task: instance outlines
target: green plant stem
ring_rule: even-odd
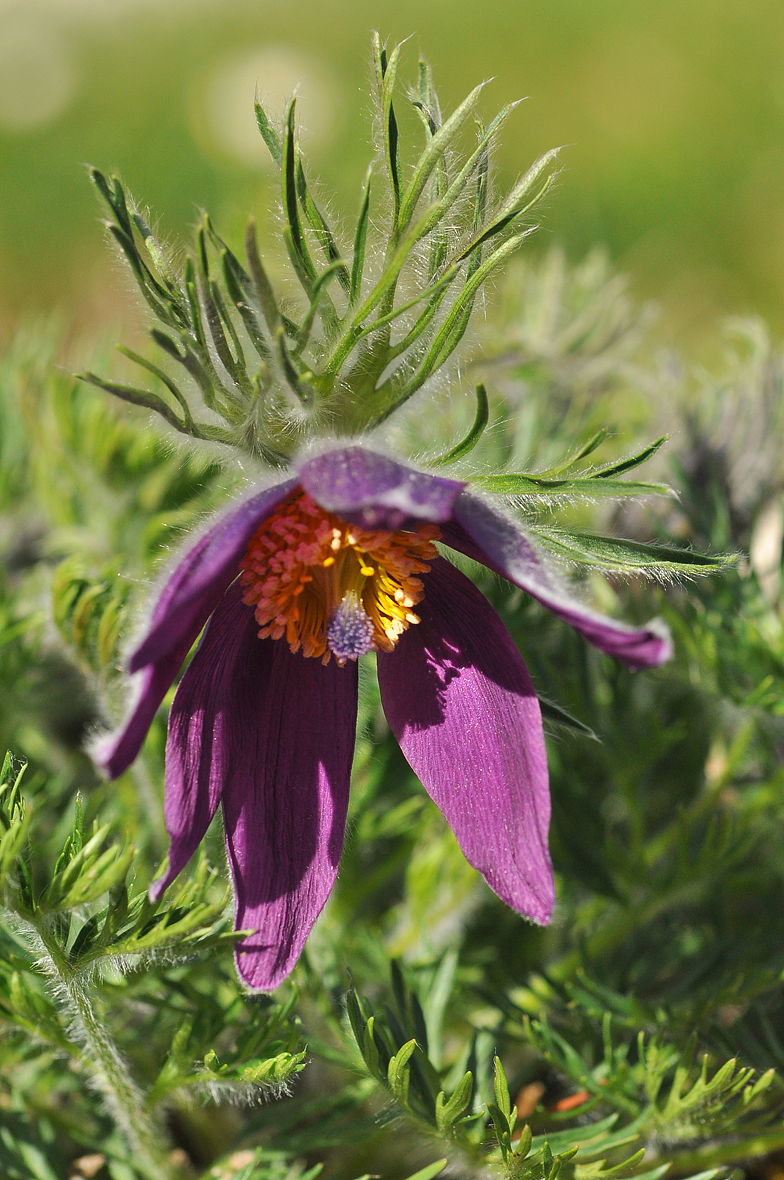
[[[65,1033],[79,1048],[88,1065],[95,1087],[100,1091],[113,1118],[125,1137],[133,1153],[136,1166],[153,1180],[180,1180],[180,1173],[170,1160],[165,1132],[146,1107],[143,1095],[131,1076],[120,1052],[105,1025],[96,1014],[83,976],[73,972],[43,921],[34,919],[28,924],[38,946],[45,954],[46,975],[50,991],[58,1006],[65,1009],[70,1020]]]

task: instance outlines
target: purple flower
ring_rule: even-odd
[[[238,973],[251,989],[273,989],[290,973],[335,881],[344,835],[357,712],[357,656],[376,649],[381,699],[387,720],[412,768],[447,820],[467,857],[501,899],[536,923],[547,923],[553,907],[553,879],[547,844],[550,809],[546,755],[539,705],[525,664],[497,614],[470,580],[437,553],[435,538],[491,568],[541,602],[599,648],[634,668],[658,665],[670,655],[670,639],[659,624],[634,629],[594,613],[554,581],[526,536],[494,505],[455,480],[424,473],[358,445],[347,445],[307,458],[287,480],[251,493],[219,516],[181,556],[159,591],[144,636],[128,662],[137,679],[136,699],[121,730],[104,741],[97,758],[110,778],[121,774],[136,757],[156,711],[202,628],[205,632],[173,700],[169,721],[166,763],[165,819],[171,842],[168,874],[153,887],[157,898],[187,863],[221,803],[236,900],[236,928],[253,931],[237,944]]]

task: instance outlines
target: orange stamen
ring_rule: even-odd
[[[301,490],[291,493],[261,525],[251,540],[240,566],[244,602],[254,606],[260,638],[286,638],[292,651],[328,662],[333,653],[328,645],[327,629],[341,607],[366,615],[370,648],[390,652],[406,628],[421,621],[411,609],[423,599],[424,587],[419,575],[429,572],[429,564],[438,554],[433,542],[441,535],[436,527],[425,523],[413,531],[366,530],[348,523],[320,508],[308,494]],[[353,657],[337,657],[340,664]]]

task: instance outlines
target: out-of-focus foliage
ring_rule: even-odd
[[[648,465],[675,486],[681,498],[566,507],[586,538],[609,529],[665,549],[671,535],[695,550],[750,552],[728,571],[690,582],[604,581],[593,571],[588,542],[577,580],[602,608],[642,619],[660,612],[676,634],[676,658],[657,672],[631,674],[596,652],[524,595],[473,568],[524,653],[548,716],[558,908],[549,929],[529,927],[492,895],[464,858],[385,729],[370,668],[364,670],[349,835],[337,887],[290,983],[273,998],[242,995],[232,969],[220,831],[211,832],[205,856],[155,909],[145,892],[160,863],[164,708],[136,767],[111,786],[97,780],[82,747],[92,728],[121,709],[120,653],[158,569],[183,533],[236,488],[240,474],[215,455],[190,450],[48,363],[55,336],[40,330],[19,338],[4,362],[0,392],[0,673],[0,737],[13,754],[0,789],[0,859],[4,873],[0,973],[0,1172],[17,1180],[212,1176],[260,1180],[351,1179],[370,1173],[389,1178],[492,1174],[529,1180],[725,1176],[730,1165],[757,1176],[767,1155],[784,1148],[784,1006],[782,1002],[784,853],[784,642],[781,587],[781,468],[774,436],[782,358],[758,326],[747,327],[720,375],[682,373],[670,360],[648,365],[640,348],[645,324],[598,255],[573,269],[556,253],[511,275],[487,339],[481,372],[489,397],[489,425],[471,456],[480,470],[546,472],[603,428],[608,465],[642,449],[666,428],[673,436]],[[429,414],[402,423],[408,446],[447,449],[470,428],[474,404],[439,418],[437,392]],[[536,527],[555,538],[547,502]],[[760,464],[746,462],[753,423]]]
[[[247,210],[266,208],[268,178],[250,114],[255,85],[277,107],[300,81],[303,115],[342,209],[352,209],[366,156],[365,59],[371,28],[396,41],[412,35],[432,58],[450,106],[463,94],[466,79],[494,78],[486,110],[528,94],[530,98],[511,126],[499,163],[508,182],[521,165],[555,144],[567,144],[568,179],[552,196],[550,220],[575,256],[602,241],[648,291],[665,298],[666,324],[687,338],[721,312],[745,313],[752,306],[782,324],[782,261],[781,52],[784,16],[780,5],[762,0],[752,6],[733,0],[602,0],[500,0],[482,8],[465,0],[423,4],[408,0],[336,0],[327,5],[294,0],[282,5],[243,0],[7,0],[0,10],[0,187],[4,195],[0,239],[0,308],[13,315],[19,308],[65,300],[85,325],[125,307],[124,288],[117,282],[107,298],[109,271],[94,232],[95,211],[79,166],[84,160],[118,170],[133,192],[161,213],[171,231],[182,235],[203,206],[213,211],[236,251]]]

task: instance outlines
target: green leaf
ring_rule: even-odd
[[[118,178],[112,177],[110,183],[99,170],[90,167],[87,174],[117,220],[107,223],[107,228],[119,245],[134,274],[141,293],[156,316],[171,326],[187,327],[187,314],[180,289],[160,284],[140,254],[134,236],[133,224],[129,214],[124,190]]]
[[[131,221],[139,232],[170,298],[179,306],[182,295],[178,281],[166,256],[163,248],[154,236],[150,228],[135,209],[131,215]]]
[[[395,1096],[404,1106],[408,1105],[408,1095],[410,1076],[409,1060],[417,1047],[416,1039],[412,1038],[390,1059],[387,1071],[387,1077],[389,1085]]]
[[[506,495],[558,497],[581,496],[594,497],[607,496],[620,497],[652,494],[670,496],[676,495],[672,488],[664,484],[638,482],[595,476],[554,479],[549,479],[534,475],[509,473],[495,476],[485,476],[475,479],[476,483],[493,494]]]
[[[403,245],[409,252],[416,243],[427,237],[436,226],[441,223],[454,204],[464,197],[466,185],[475,171],[486,167],[488,149],[503,124],[518,104],[512,103],[504,107],[491,122],[486,129],[482,129],[477,145],[453,179],[444,193],[426,209],[409,232]],[[468,244],[452,259],[453,265],[458,265],[481,245],[485,238],[477,236],[476,229]]]
[[[595,478],[604,478],[624,473],[639,466],[657,453],[670,436],[665,434],[639,451],[624,458],[594,469],[590,474]]]
[[[314,284],[312,290],[310,306],[298,332],[296,343],[296,350],[299,354],[305,347],[309,339],[315,317],[326,294],[327,288],[332,279],[341,275],[345,269],[345,265],[340,261],[336,261],[329,266],[319,275]]]
[[[194,424],[190,408],[187,400],[173,380],[159,367],[130,349],[122,345],[117,345],[118,350],[129,359],[158,378],[169,390],[182,409],[184,423],[187,428],[192,429]]]
[[[69,909],[96,900],[118,884],[125,876],[134,860],[137,851],[130,845],[124,849],[114,846],[109,848],[82,872],[68,891],[60,899],[58,908]]]
[[[620,1177],[627,1173],[634,1174],[636,1167],[644,1158],[646,1150],[643,1146],[628,1159],[607,1168],[604,1160],[584,1165],[576,1164],[575,1169],[575,1180],[607,1180],[612,1177]]]
[[[281,324],[276,334],[276,343],[278,347],[278,353],[282,371],[287,383],[303,405],[310,405],[314,399],[314,393],[313,388],[308,382],[298,368],[286,345],[284,328]]]
[[[194,1031],[194,1017],[189,1015],[185,1017],[171,1041],[171,1056],[185,1060],[189,1055],[188,1044],[192,1031]]]
[[[521,1161],[527,1158],[530,1152],[532,1143],[532,1134],[529,1124],[523,1126],[519,1139],[514,1148],[514,1156]]]
[[[405,230],[413,214],[415,208],[433,171],[471,115],[485,84],[481,83],[474,89],[435,133],[430,138],[414,169],[411,179],[402,198],[399,217],[399,228],[401,232]]]
[[[503,202],[498,212],[482,230],[480,236],[465,249],[464,255],[481,243],[488,240],[508,228],[516,219],[524,214],[540,200],[547,190],[552,180],[552,176],[547,176],[546,180],[536,189],[537,184],[550,166],[556,160],[561,149],[557,148],[544,153],[527,171],[514,187]]]
[[[465,313],[469,311],[473,305],[473,299],[480,288],[500,265],[517,250],[531,231],[526,230],[513,236],[496,249],[469,277],[453,303],[436,337],[422,368],[428,375],[442,364],[451,353],[464,332]]]
[[[284,1052],[273,1057],[243,1063],[238,1069],[238,1079],[259,1086],[278,1086],[292,1078],[304,1069],[306,1064],[306,1052],[302,1051],[295,1054]]]
[[[406,234],[386,266],[379,280],[357,312],[335,348],[324,369],[324,373],[336,373],[362,334],[378,328],[400,314],[400,309],[386,310],[401,271],[418,242],[428,234],[443,218],[451,206],[464,195],[465,183],[475,169],[486,160],[486,147],[515,104],[510,104],[499,113],[481,137],[479,145],[450,185],[443,197],[428,208]],[[439,304],[447,287],[456,276],[466,256],[477,252],[479,243],[473,239],[463,252],[456,258],[438,282],[411,301],[409,307],[441,290],[441,296],[424,312],[420,322],[412,331],[412,337],[417,338],[428,324]],[[380,303],[385,307],[385,314],[371,326],[364,326],[365,319]],[[456,334],[459,339],[465,329],[465,313],[469,303],[460,310],[460,327]],[[400,352],[399,348],[391,351],[393,356]],[[393,244],[398,238],[393,233]]]
[[[404,404],[448,358],[461,339],[468,322],[466,316],[471,310],[477,291],[489,277],[521,244],[530,231],[526,231],[511,238],[498,247],[490,257],[481,264],[459,292],[443,321],[421,365],[413,377],[407,381],[399,392],[395,389],[396,380],[394,375],[385,385],[394,396],[390,404],[376,419],[378,424]]]
[[[511,1127],[507,1115],[494,1103],[487,1103],[487,1109],[493,1124],[494,1133],[504,1161],[512,1150],[511,1137]]]
[[[350,289],[350,303],[355,303],[361,296],[361,291],[369,218],[372,170],[372,166],[368,170],[363,188],[354,240]]]
[[[253,391],[246,371],[241,347],[235,331],[224,305],[220,290],[214,281],[203,279],[199,284],[201,298],[214,348],[224,368],[237,388],[236,391],[230,388],[226,391],[232,400],[242,406],[246,404],[238,391],[249,397]],[[233,355],[228,343],[224,329],[224,322],[229,329],[237,355]]]
[[[74,374],[75,378],[110,393],[124,401],[153,411],[160,415],[163,419],[181,433],[189,434],[193,432],[186,419],[180,419],[164,400],[154,393],[125,384],[109,381],[87,370],[87,372]]]
[[[744,1106],[749,1105],[754,1099],[767,1090],[773,1083],[776,1077],[776,1072],[773,1067],[760,1076],[754,1084],[746,1087],[743,1092],[743,1102]]]
[[[381,111],[386,164],[389,174],[393,205],[392,227],[390,237],[396,238],[398,228],[401,194],[399,146],[398,142],[399,136],[397,122],[392,101],[401,46],[396,46],[388,58],[386,48],[381,42],[378,33],[374,32],[372,44]]]
[[[258,320],[255,307],[248,303],[251,289],[251,282],[236,258],[227,247],[221,249],[221,267],[228,294],[240,314],[248,334],[258,355],[265,361],[269,359],[271,352]]]
[[[46,908],[58,908],[73,888],[77,887],[80,876],[95,866],[101,856],[101,849],[110,831],[110,825],[107,824],[97,828],[81,849],[69,857],[60,870],[56,872],[44,893],[43,900]],[[112,854],[116,854],[116,848],[112,847],[108,851]]]
[[[539,473],[540,477],[551,477],[560,476],[572,471],[579,462],[591,454],[607,439],[608,433],[606,428],[601,428],[596,432],[572,454],[568,456],[561,462]]]
[[[284,121],[281,173],[283,207],[286,220],[284,235],[293,268],[307,294],[311,295],[316,276],[316,272],[303,235],[298,206],[296,179],[296,147],[294,135],[294,123],[296,99],[292,98],[287,105]]]
[[[251,218],[247,223],[245,239],[245,248],[250,270],[250,274],[256,299],[264,317],[268,329],[274,338],[282,324],[282,320],[271,284],[261,261],[257,245],[255,221]]]
[[[346,1005],[347,1013],[356,1044],[361,1052],[364,1042],[364,1032],[367,1019],[362,1009],[360,999],[353,985],[346,994]]]
[[[0,806],[9,818],[12,813],[21,803],[21,783],[28,765],[25,759],[17,760],[8,750],[5,754],[0,772]]]
[[[573,730],[592,740],[599,741],[597,734],[587,725],[575,717],[561,706],[537,692],[542,717],[545,719]]]
[[[633,541],[612,537],[534,525],[530,530],[542,546],[568,560],[604,569],[615,569],[627,572],[656,573],[706,574],[733,564],[737,559],[735,555],[716,555],[702,554],[689,549],[677,549],[672,546]]]
[[[99,915],[92,915],[84,924],[71,945],[69,952],[69,959],[73,962],[78,961],[81,956],[92,948],[100,932],[101,920]]]
[[[254,105],[257,125],[273,160],[280,168],[282,164],[282,148],[280,136],[271,124],[261,103],[257,100]]]
[[[22,808],[17,808],[8,828],[0,837],[0,877],[5,878],[15,872],[24,873],[24,866],[17,861],[26,846],[32,816]],[[27,897],[28,904],[32,902],[32,897]],[[24,882],[20,880],[18,885],[23,886]]]
[[[474,423],[465,438],[443,456],[429,462],[434,466],[447,465],[457,461],[472,451],[480,439],[487,425],[489,418],[489,404],[485,386],[481,383],[476,386],[477,409]]]
[[[375,1035],[375,1018],[371,1015],[366,1022],[360,1047],[365,1062],[371,1074],[379,1079],[383,1079],[379,1050]]]
[[[442,1159],[429,1165],[407,1178],[407,1180],[431,1180],[441,1172],[447,1164],[447,1159]]]
[[[607,1143],[607,1137],[619,1118],[618,1112],[609,1116],[594,1123],[581,1127],[576,1127],[561,1131],[557,1131],[533,1137],[532,1148],[533,1152],[541,1151],[547,1142],[558,1151],[596,1142],[600,1143],[603,1151]],[[580,1060],[583,1071],[586,1067],[573,1049],[575,1060]],[[626,1132],[623,1131],[624,1139],[626,1142]],[[633,1130],[632,1139],[637,1134]]]
[[[447,1133],[466,1111],[470,1104],[473,1092],[473,1074],[467,1071],[447,1101],[443,1090],[436,1096],[435,1111],[436,1125],[441,1133]]]
[[[507,1119],[511,1113],[511,1103],[507,1079],[503,1065],[497,1055],[494,1059],[494,1076],[493,1083],[495,1102],[498,1107]]]
[[[334,268],[338,279],[345,292],[349,295],[351,288],[351,283],[348,269],[337,247],[333,233],[321,211],[316,205],[308,187],[300,155],[297,152],[296,179],[297,191],[301,206],[310,226],[322,248],[330,266]]]

